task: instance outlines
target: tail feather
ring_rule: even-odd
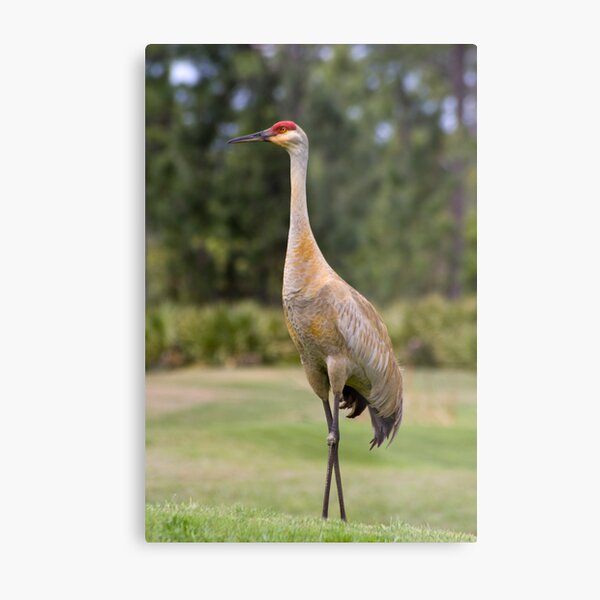
[[[369,406],[369,410],[374,433],[374,437],[371,441],[370,449],[372,449],[376,446],[378,447],[388,438],[388,446],[393,440],[399,428],[402,416],[401,408],[399,414],[388,417],[382,417],[378,415],[375,409]]]
[[[370,405],[364,397],[352,387],[345,386],[343,390],[343,401],[340,405],[340,408],[351,408],[352,412],[346,416],[349,418],[354,418],[361,414],[367,406],[368,407],[374,433],[374,437],[370,443],[370,448],[379,447],[388,438],[388,447],[396,435],[402,419],[402,392],[399,393],[396,412],[392,415],[388,417],[383,417],[378,414],[376,409]]]

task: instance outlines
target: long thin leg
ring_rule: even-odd
[[[327,469],[325,489],[323,503],[322,519],[327,519],[328,517],[329,502],[331,483],[332,472],[333,462],[334,464],[333,455],[333,446],[329,445],[329,451]]]
[[[322,516],[324,519],[328,519],[328,512],[332,472],[335,468],[336,484],[340,509],[340,515],[342,520],[346,521],[346,516],[344,504],[338,453],[339,441],[339,406],[340,398],[339,395],[334,397],[334,413],[332,415],[328,400],[323,400],[323,403],[329,431],[328,440],[329,450]]]
[[[328,514],[331,481],[332,469],[332,446],[329,444],[329,451],[325,487],[323,503],[322,516],[323,519],[328,519]],[[324,399],[323,404],[328,427],[328,433],[331,433],[333,419],[328,399]],[[329,436],[328,438],[328,444],[329,442]]]
[[[329,433],[331,430],[332,422],[333,418],[331,410],[328,399],[323,399],[325,400],[322,400],[327,422],[328,430]]]
[[[339,413],[340,395],[335,395],[334,400],[334,406],[332,426],[332,432],[335,440],[333,448],[334,458],[334,465],[340,510],[340,516],[343,521],[346,521],[346,514],[344,504],[341,477],[339,462],[339,441],[340,437],[339,432]]]

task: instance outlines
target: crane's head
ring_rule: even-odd
[[[286,120],[279,121],[269,128],[255,133],[234,138],[229,140],[228,143],[236,143],[257,142],[266,141],[281,146],[289,152],[293,152],[295,149],[308,147],[308,138],[302,129],[293,121]]]

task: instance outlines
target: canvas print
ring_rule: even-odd
[[[257,45],[151,45],[146,48],[146,423],[146,539],[150,542],[472,542],[476,540],[476,159],[477,95],[476,47],[472,45]]]

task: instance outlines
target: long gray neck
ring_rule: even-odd
[[[289,233],[290,239],[308,235],[314,239],[310,225],[307,207],[306,186],[306,182],[308,159],[308,148],[302,147],[290,153],[291,204],[290,209],[290,229]]]
[[[290,152],[291,164],[291,194],[290,225],[284,272],[284,295],[289,291],[293,292],[311,285],[319,269],[330,269],[317,244],[310,226],[307,208],[306,187],[306,178],[308,158],[308,148],[295,148]]]

